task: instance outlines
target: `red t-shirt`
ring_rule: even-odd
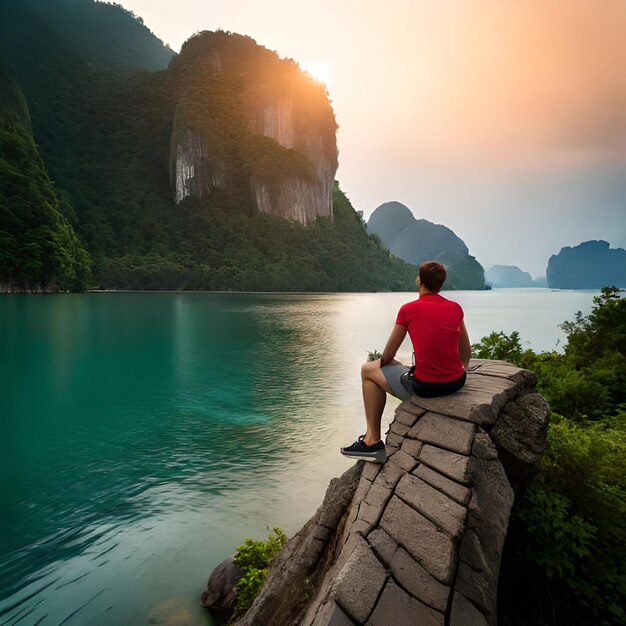
[[[458,353],[458,341],[464,313],[460,305],[443,297],[438,293],[428,293],[422,295],[416,300],[403,305],[399,311],[396,322],[407,327],[412,343],[415,356],[415,378],[429,382],[448,382],[460,378],[465,372]]]

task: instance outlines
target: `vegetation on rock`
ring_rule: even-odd
[[[230,624],[241,618],[252,604],[264,584],[270,564],[274,559],[287,540],[285,533],[279,528],[274,528],[266,541],[246,539],[244,543],[237,548],[234,559],[235,563],[242,571],[243,575],[237,583],[235,589],[235,605]]]

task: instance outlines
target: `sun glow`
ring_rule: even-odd
[[[329,86],[332,78],[332,70],[330,64],[322,60],[318,60],[301,64],[301,68],[305,71],[315,80]]]

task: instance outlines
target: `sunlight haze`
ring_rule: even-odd
[[[337,177],[356,209],[368,216],[381,203],[394,199],[407,205],[417,217],[444,224],[458,233],[486,270],[493,264],[514,264],[536,276],[544,274],[549,255],[589,239],[606,239],[614,247],[626,247],[626,2],[619,0],[549,0],[541,3],[483,0],[444,0],[440,2],[389,1],[303,2],[234,0],[230,2],[199,3],[188,0],[123,0],[121,4],[143,18],[148,27],[176,51],[196,31],[221,29],[249,35],[260,44],[296,61],[328,88],[338,122],[339,166]]]

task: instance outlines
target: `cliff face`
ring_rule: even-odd
[[[599,289],[606,286],[626,287],[626,250],[619,248],[611,249],[608,242],[600,240],[584,242],[574,247],[565,247],[556,255],[550,257],[546,271],[548,287],[564,289]]]
[[[372,214],[368,223],[368,231],[379,236],[394,255],[413,265],[418,265],[428,260],[437,260],[444,264],[448,271],[447,288],[462,289],[485,289],[484,269],[469,252],[468,247],[451,229],[439,224],[435,224],[423,219],[416,220],[407,207],[397,202],[388,202],[378,207]]]
[[[178,97],[170,153],[171,182],[177,203],[187,196],[206,198],[218,192],[235,193],[239,205],[248,204],[252,210],[270,214],[306,224],[312,222],[319,216],[332,217],[332,187],[337,166],[336,125],[333,112],[323,86],[313,81],[290,60],[282,60],[274,53],[258,45],[251,38],[220,32],[204,32],[189,40],[168,69]]]

